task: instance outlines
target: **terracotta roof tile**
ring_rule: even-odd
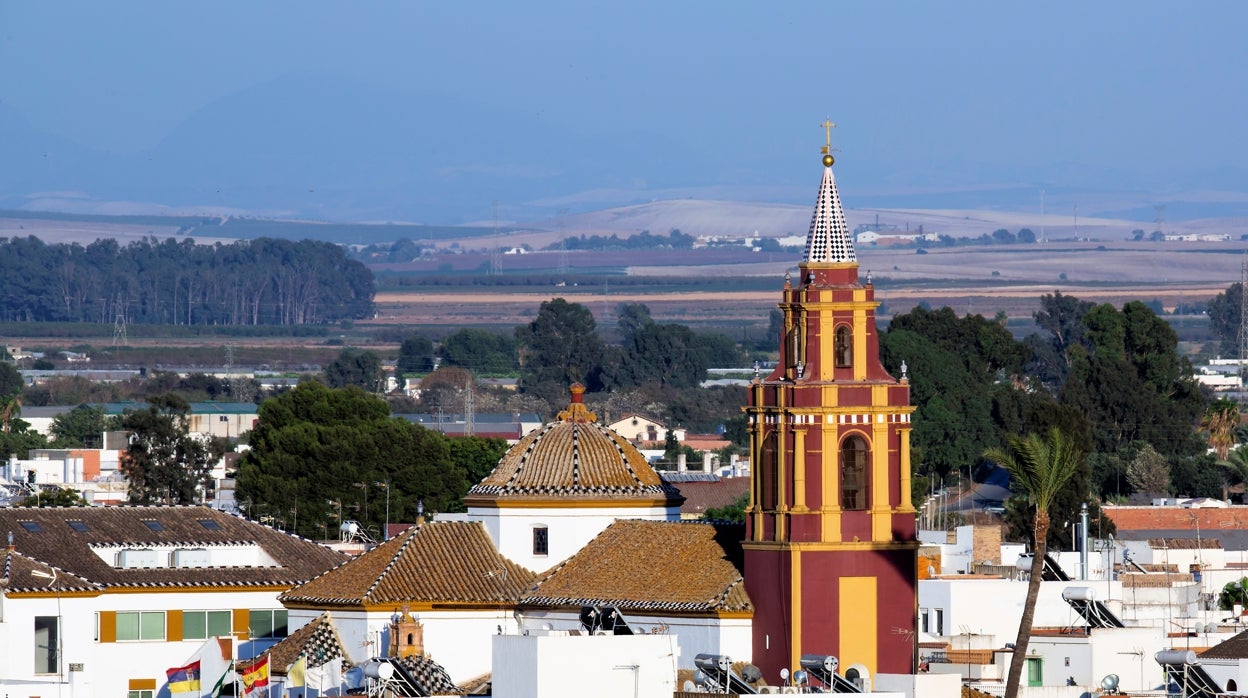
[[[288,668],[303,654],[308,655],[308,667],[318,667],[337,658],[343,658],[344,667],[353,666],[348,658],[329,612],[325,612],[274,645],[266,652],[270,658],[270,669],[272,673],[283,676],[287,675]]]
[[[674,483],[686,500],[681,509],[682,514],[702,515],[709,509],[730,506],[735,500],[749,493],[750,477],[728,477],[710,481],[694,481]]]
[[[309,579],[342,562],[347,557],[319,544],[204,506],[124,506],[108,507],[0,508],[0,532],[12,532],[15,551],[102,588],[258,586],[263,587],[288,587]],[[273,563],[244,566],[118,568],[96,553],[98,549],[107,557],[122,550],[157,547],[207,549],[236,547],[241,545],[258,547]]]
[[[1243,631],[1199,654],[1200,658],[1223,659],[1248,659],[1248,631]]]
[[[324,574],[281,595],[283,603],[338,607],[395,606],[406,603],[459,604],[512,603],[535,576],[532,572],[500,555],[481,522],[430,522],[406,530],[397,537]]]
[[[468,492],[468,505],[484,501],[514,497],[530,498],[659,499],[668,501],[671,506],[679,506],[680,493],[660,478],[640,452],[623,437],[609,428],[594,421],[595,416],[587,411],[582,404],[575,402],[557,420],[527,434],[502,457],[494,471]]]
[[[613,523],[580,551],[542,577],[521,600],[521,605],[571,607],[593,604],[615,605],[625,612],[676,612],[695,613],[752,612],[752,605],[744,589],[741,541],[743,529],[742,525],[719,522],[669,522],[624,520]]]

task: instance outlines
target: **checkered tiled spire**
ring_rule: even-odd
[[[856,256],[837,189],[832,169],[830,156],[825,156],[825,168],[807,239],[803,262],[809,263],[856,263]]]

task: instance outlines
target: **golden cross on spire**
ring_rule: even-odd
[[[824,119],[826,120],[819,125],[825,129],[826,135],[826,145],[821,150],[822,154],[829,155],[831,151],[831,129],[836,127],[836,124],[830,121],[830,119]]]

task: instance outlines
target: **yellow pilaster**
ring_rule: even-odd
[[[793,499],[794,501],[793,512],[804,513],[809,511],[806,502],[806,479],[805,475],[806,469],[806,451],[805,444],[808,425],[803,425],[794,429],[793,475],[794,487]]]
[[[867,338],[869,313],[867,312],[870,306],[866,302],[866,290],[859,288],[854,290],[855,305],[853,311],[853,374],[854,380],[864,380],[867,375]]]
[[[787,666],[793,668],[800,666],[800,656],[802,645],[802,610],[803,606],[802,591],[802,564],[801,551],[797,549],[790,549],[791,553],[790,580],[790,597],[792,601],[793,616],[791,620],[791,635],[789,645],[791,655]]]
[[[871,507],[872,539],[876,541],[886,541],[891,539],[891,507],[889,503],[890,492],[889,483],[889,459],[887,414],[872,414],[871,475]]]
[[[787,409],[787,391],[783,389],[777,391],[777,402],[780,409],[777,415],[778,421],[775,432],[777,441],[776,446],[775,490],[776,494],[775,513],[775,541],[784,541],[788,539],[787,528],[785,524],[785,516],[787,512],[785,484],[788,478],[787,465],[792,456],[788,446],[788,435],[790,414]]]
[[[838,425],[824,417],[820,431],[822,457],[821,478],[822,482],[821,531],[821,542],[839,542],[841,538],[841,521],[839,461],[840,455]]]
[[[900,502],[899,511],[905,513],[911,513],[915,511],[912,500],[912,490],[910,452],[910,435],[911,429],[907,427],[899,428],[900,450]]]

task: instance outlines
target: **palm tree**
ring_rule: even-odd
[[[1242,446],[1229,452],[1226,458],[1217,462],[1226,470],[1226,474],[1235,482],[1244,483],[1248,486],[1248,446]],[[1227,478],[1224,475],[1224,488],[1227,482]]]
[[[1212,448],[1220,461],[1226,461],[1230,447],[1235,443],[1234,429],[1239,423],[1239,407],[1234,401],[1227,398],[1220,398],[1209,404],[1201,421],[1201,428],[1208,433],[1207,440],[1208,446]]]
[[[1006,448],[991,448],[984,453],[984,457],[997,463],[1009,472],[1014,483],[1025,491],[1030,504],[1035,507],[1033,526],[1034,543],[1029,585],[1007,680],[1005,698],[1017,698],[1042,576],[1048,530],[1050,526],[1049,509],[1055,497],[1076,472],[1084,459],[1084,455],[1067,435],[1055,427],[1044,436],[1033,433],[1023,437],[1008,435]]]

